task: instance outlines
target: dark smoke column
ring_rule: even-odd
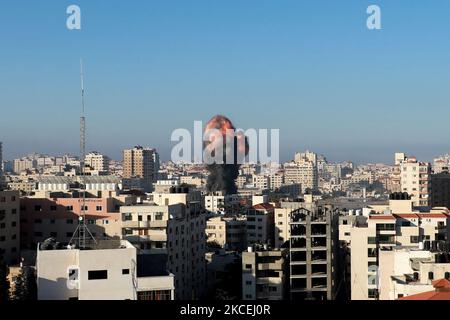
[[[221,147],[223,151],[223,163],[219,164],[215,163],[207,165],[207,168],[210,174],[209,174],[207,182],[207,190],[210,192],[222,192],[224,195],[237,193],[237,188],[235,182],[239,174],[240,163],[238,165],[238,155],[247,155],[249,146],[246,137],[241,133],[234,133],[235,128],[230,120],[224,116],[220,115],[216,115],[208,122],[205,128],[205,132],[211,129],[218,129],[222,137],[222,146],[218,145],[213,140],[207,141],[203,144],[205,149],[213,150]],[[226,163],[226,154],[232,152],[234,156],[232,163]],[[231,145],[227,145],[227,140],[235,142]],[[233,134],[227,133],[227,130],[233,130]],[[241,149],[245,147],[245,151]]]

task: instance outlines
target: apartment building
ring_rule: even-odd
[[[147,148],[141,146],[137,146],[132,149],[128,149],[123,151],[123,179],[139,178],[143,179],[144,183],[144,191],[148,192],[152,190],[152,184],[158,179],[157,174],[159,167],[159,156],[155,149]]]
[[[291,213],[297,209],[304,208],[313,211],[316,205],[313,199],[312,195],[305,195],[303,199],[299,199],[295,201],[281,201],[278,207],[274,208],[274,239],[275,247],[278,248],[282,247],[290,238],[290,234],[291,230],[290,225]]]
[[[448,241],[448,210],[444,208],[433,209],[427,212],[421,212],[413,209],[413,200],[392,195],[388,205],[379,205],[363,209],[363,214],[367,219],[363,222],[359,221],[352,226],[350,239],[351,247],[351,300],[379,299],[379,293],[377,285],[368,280],[373,278],[380,266],[380,250],[391,249],[397,246],[404,246],[417,247],[423,242],[425,250],[431,248],[439,243]]]
[[[242,252],[242,296],[243,300],[282,300],[288,297],[288,249],[279,249],[273,250],[262,247],[249,248],[248,252]]]
[[[0,191],[0,255],[5,263],[8,265],[13,265],[19,263],[20,251],[20,195],[18,191]]]
[[[262,203],[251,206],[247,213],[247,245],[260,244],[266,244],[273,247],[274,241],[274,209],[273,205],[266,203]]]
[[[309,190],[318,190],[318,173],[316,165],[312,162],[308,161],[309,162],[302,162],[298,163],[296,162],[292,162],[284,164],[284,180],[285,184],[301,184],[302,192],[305,193]]]
[[[21,227],[20,240],[23,248],[34,249],[37,243],[42,242],[50,237],[55,239],[55,241],[68,243],[72,238],[78,224],[78,219],[82,211],[83,199],[80,194],[76,193],[69,197],[62,197],[58,194],[48,194],[46,198],[27,197],[21,198],[21,219],[20,217]],[[99,239],[117,237],[121,237],[121,218],[119,208],[123,205],[130,204],[135,201],[135,197],[131,196],[118,196],[101,198],[87,197],[84,201],[86,218],[85,219],[88,228],[94,237]]]
[[[245,216],[241,216],[225,217],[220,216],[209,218],[206,222],[206,236],[208,242],[214,242],[218,244],[223,248],[230,250],[243,251],[247,246],[247,220]]]
[[[402,153],[395,153],[395,164],[394,171],[391,178],[392,182],[391,185],[394,192],[406,192],[411,196],[414,206],[422,206],[426,207],[431,205],[431,164],[427,162],[420,162],[414,157],[409,157]]]
[[[100,240],[95,243],[91,243],[86,250],[73,247],[60,247],[55,243],[46,242],[40,243],[38,247],[36,263],[37,271],[38,300],[174,300],[174,276],[168,272],[164,261],[157,256],[143,257],[136,254],[136,248],[127,241],[115,240]]]
[[[290,214],[290,219],[289,223],[290,229],[289,247],[290,253],[290,296],[292,300],[331,300],[336,298],[340,280],[340,273],[338,269],[338,253],[339,249],[338,234],[338,211],[330,205],[321,206],[317,204],[312,211],[304,208],[294,209]]]
[[[253,175],[252,178],[253,183],[253,187],[261,189],[268,189],[270,185],[270,180],[268,176],[266,175],[259,174],[257,175]]]
[[[202,209],[200,192],[193,191],[186,187],[172,187],[169,193],[152,193],[147,202],[129,206],[120,207],[122,218],[122,237],[130,242],[143,254],[166,254],[168,270],[175,275],[175,296],[176,300],[198,299],[204,296],[206,285],[206,264],[205,260],[206,240],[205,232],[206,220]]]
[[[433,283],[435,280],[444,279],[450,280],[450,255],[448,252],[448,247],[442,246],[442,248],[437,247],[426,250],[420,247],[412,247],[398,246],[391,248],[381,248],[379,254],[379,271],[376,276],[369,280],[378,285],[379,300],[394,300],[421,293],[433,290]]]
[[[225,195],[220,192],[215,192],[207,194],[203,198],[203,203],[206,211],[213,213],[225,212],[227,209],[231,209],[239,203],[239,197],[236,195]]]
[[[109,172],[109,167],[110,159],[106,156],[96,151],[88,153],[85,157],[85,166],[88,166],[94,170],[97,171],[102,174],[108,174]]]
[[[14,173],[19,174],[24,171],[31,169],[35,169],[37,166],[37,161],[33,159],[29,158],[22,158],[20,159],[14,159],[13,162],[13,169]]]

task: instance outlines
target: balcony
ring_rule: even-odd
[[[163,228],[167,227],[167,220],[157,220],[155,221],[123,221],[122,223],[122,227],[125,228],[138,228],[136,229],[143,228]]]

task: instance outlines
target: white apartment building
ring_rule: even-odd
[[[449,217],[447,208],[436,209],[425,212],[416,211],[412,209],[412,200],[401,200],[391,199],[388,206],[373,206],[368,209],[364,209],[362,214],[368,217],[365,222],[357,221],[350,230],[351,262],[351,300],[359,300],[376,299],[380,296],[376,283],[371,282],[380,266],[380,250],[391,249],[397,246],[403,246],[418,247],[423,242],[425,250],[432,248],[440,242],[447,242],[449,233],[448,224]]]
[[[113,240],[106,240],[91,244],[88,251],[75,248],[59,247],[55,244],[40,243],[38,247],[36,263],[37,273],[38,300],[174,300],[174,276],[165,270],[165,265],[154,261],[141,261],[140,257],[136,255],[136,248],[127,241]],[[144,267],[143,262],[147,262]]]
[[[108,174],[109,172],[109,167],[110,159],[106,156],[95,151],[91,152],[85,156],[85,166],[89,166],[90,167],[94,170],[100,172],[98,173]]]

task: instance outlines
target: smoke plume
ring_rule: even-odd
[[[239,174],[240,162],[241,164],[248,153],[249,148],[247,139],[242,132],[235,133],[235,128],[230,120],[224,116],[220,115],[216,115],[208,122],[205,128],[205,135],[208,136],[207,132],[212,129],[216,129],[214,134],[210,134],[208,139],[204,144],[205,151],[214,156],[216,151],[222,151],[223,159],[222,163],[216,163],[208,164],[207,167],[209,174],[207,182],[207,189],[211,192],[221,192],[225,194],[233,194],[237,193],[237,189],[235,181]]]

